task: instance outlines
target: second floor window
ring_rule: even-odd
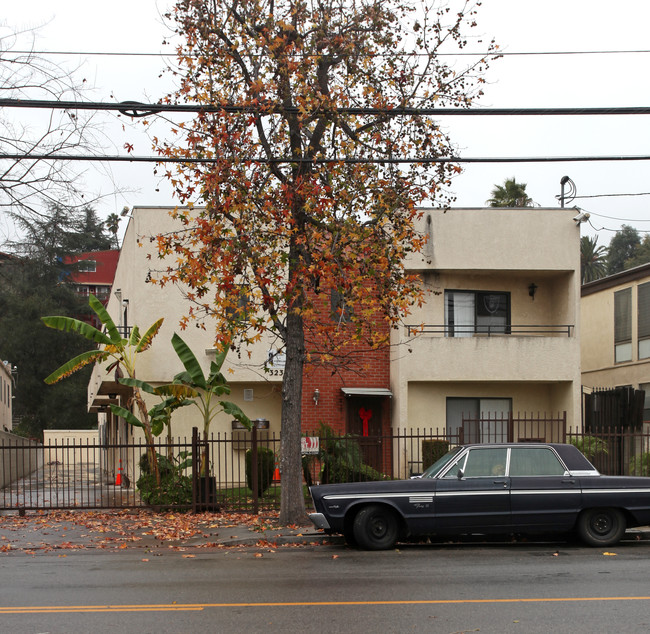
[[[510,323],[510,294],[506,292],[472,291],[456,291],[446,290],[445,295],[445,330],[446,336],[459,337],[468,337],[477,334],[508,334]]]
[[[628,288],[614,293],[614,325],[615,359],[616,363],[624,362],[632,360],[632,309],[631,305],[632,299],[632,289]]]
[[[643,359],[650,358],[650,282],[641,284],[637,287],[638,314],[638,358]]]

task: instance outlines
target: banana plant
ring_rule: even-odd
[[[161,435],[166,427],[167,433],[168,460],[173,460],[172,449],[171,418],[174,411],[179,408],[193,404],[189,397],[195,396],[194,392],[181,385],[168,384],[159,386],[155,386],[135,378],[124,377],[117,379],[121,384],[139,389],[143,392],[158,396],[161,401],[148,410],[148,414],[152,433],[156,437]],[[111,409],[114,414],[123,418],[133,426],[143,428],[143,424],[136,418],[130,410],[116,405],[110,404]]]
[[[56,370],[45,379],[46,383],[53,384],[69,376],[87,365],[94,363],[102,363],[113,360],[107,368],[107,372],[115,371],[116,377],[124,379],[136,379],[135,362],[137,355],[149,349],[163,322],[162,318],[153,323],[142,336],[138,327],[134,326],[128,338],[123,337],[102,303],[94,295],[89,296],[89,305],[105,329],[102,331],[83,321],[63,316],[52,316],[42,317],[43,324],[51,328],[66,332],[75,332],[98,346],[71,359]],[[131,399],[136,405],[139,412],[139,420],[132,413],[128,420],[135,419],[144,431],[152,471],[159,486],[160,478],[155,449],[152,422],[139,385],[134,385]],[[121,411],[127,409],[117,408]]]
[[[203,446],[200,475],[204,476],[208,475],[209,462],[207,441],[210,425],[215,416],[222,412],[234,418],[240,422],[248,429],[252,429],[252,422],[239,406],[220,397],[230,394],[230,388],[221,370],[227,354],[228,348],[217,354],[216,360],[211,362],[208,376],[206,377],[197,358],[181,337],[175,333],[172,338],[172,345],[185,370],[174,377],[173,384],[184,386],[188,391],[186,396],[193,398],[192,402],[200,410],[203,421]]]

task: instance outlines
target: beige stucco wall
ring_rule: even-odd
[[[76,463],[100,463],[99,435],[97,430],[43,430],[44,446],[49,448],[45,452],[45,464],[56,462],[63,464],[68,464],[72,461]]]
[[[650,270],[646,272],[647,267],[641,267],[640,275],[635,277],[633,271],[601,280],[590,286],[603,287],[595,292],[583,295],[581,302],[581,333],[582,383],[587,387],[604,387],[631,386],[637,388],[641,385],[650,383],[650,359],[639,359],[638,350],[638,299],[636,289],[637,285],[650,282]],[[614,324],[614,295],[617,291],[632,288],[632,303],[631,307],[632,321],[632,360],[628,362],[615,363]],[[621,281],[616,283],[618,277]]]
[[[168,207],[147,208],[134,208],[125,235],[111,295],[107,308],[109,313],[118,325],[122,325],[123,312],[126,305],[128,326],[138,325],[142,333],[160,317],[164,317],[164,322],[150,349],[138,355],[136,370],[137,377],[153,384],[170,382],[183,368],[171,344],[172,335],[177,332],[193,351],[207,376],[211,362],[215,357],[213,346],[215,338],[214,321],[206,320],[203,329],[192,324],[183,331],[180,326],[181,319],[188,314],[190,305],[181,288],[173,285],[162,286],[145,282],[148,271],[165,269],[166,261],[158,259],[155,240],[150,239],[155,235],[172,230],[179,225],[170,216]],[[268,418],[272,429],[279,431],[281,403],[280,392],[282,376],[272,376],[262,370],[269,351],[278,345],[269,335],[256,345],[237,353],[230,353],[222,370],[231,385],[232,392],[228,399],[238,404],[250,418]],[[173,418],[173,435],[190,437],[192,426],[203,427],[197,408],[187,407],[177,411]],[[89,386],[89,405],[93,402],[106,375],[105,368],[95,367]],[[212,432],[230,431],[230,417],[218,415],[210,428]],[[244,401],[244,390],[253,390],[253,401]],[[149,398],[149,404],[154,405],[156,398]]]
[[[0,488],[4,487],[17,480],[31,473],[43,465],[43,446],[36,441],[24,438],[0,430]],[[19,449],[11,449],[15,446]]]
[[[425,324],[439,327],[439,332],[411,335],[403,328],[394,332],[391,371],[394,426],[405,428],[421,426],[445,427],[447,398],[459,396],[477,398],[499,397],[512,399],[513,412],[557,414],[566,410],[569,427],[580,424],[580,379],[579,228],[574,220],[576,209],[477,209],[425,210],[420,229],[430,237],[424,255],[410,257],[409,269],[420,274],[428,292],[424,306],[414,309],[405,322],[414,326]],[[457,290],[510,292],[512,335],[445,337],[442,328],[445,322],[444,290]],[[514,326],[557,326],[557,332],[533,332],[516,334]],[[531,282],[537,286],[534,299],[528,294]]]
[[[12,431],[12,407],[13,381],[11,373],[11,363],[6,361],[0,361],[0,431]]]

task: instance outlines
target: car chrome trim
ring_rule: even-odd
[[[327,530],[331,528],[329,523],[326,518],[324,514],[320,513],[312,513],[308,515],[310,519],[314,524],[318,528]]]
[[[573,495],[581,494],[583,491],[578,487],[573,488],[549,489],[515,489],[510,491],[514,495],[554,495],[575,494]]]
[[[584,494],[612,494],[635,493],[650,493],[650,488],[637,488],[603,489],[584,489],[583,487],[582,492]]]
[[[322,497],[323,500],[340,500],[352,498],[356,499],[397,498],[409,498],[414,496],[414,492],[405,492],[403,493],[395,493],[357,494],[353,493],[349,494],[327,494]],[[436,496],[434,492],[415,493],[415,495],[427,495]]]

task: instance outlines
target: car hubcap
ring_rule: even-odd
[[[599,515],[594,518],[592,524],[593,530],[599,534],[603,535],[609,532],[612,528],[612,522],[610,517],[606,515]]]
[[[373,517],[371,525],[371,529],[373,537],[380,538],[384,536],[386,532],[386,523],[382,517]]]

